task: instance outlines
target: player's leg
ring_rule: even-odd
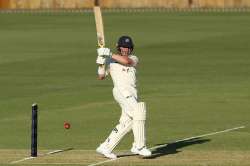
[[[134,136],[134,142],[132,147],[131,150],[132,153],[141,155],[146,156],[150,156],[151,154],[151,153],[146,147],[146,142],[145,129],[146,111],[146,107],[144,102],[140,102],[137,104],[137,108],[134,112],[133,117],[133,124],[132,128]]]
[[[110,158],[116,158],[112,152],[113,150],[118,144],[125,135],[130,131],[131,131],[132,127],[132,119],[123,111],[122,110],[122,114],[118,124],[116,126],[111,132],[107,139],[97,148],[97,152],[101,153],[107,157]]]
[[[132,127],[132,119],[123,111],[122,110],[122,114],[120,119],[119,122],[111,132],[107,139],[105,140],[103,144],[100,144],[106,147],[105,148],[109,151],[107,152],[112,152],[113,150],[118,144],[125,135],[130,131],[131,131]]]
[[[120,93],[122,97],[123,95],[122,101],[120,101],[130,109],[126,109],[130,111],[132,110],[132,113],[130,112],[127,113],[131,116],[132,116],[133,120],[132,130],[133,130],[134,137],[134,141],[133,146],[131,150],[134,153],[139,154],[145,156],[149,156],[152,154],[151,153],[146,147],[145,125],[146,115],[146,107],[144,102],[138,102],[137,99],[137,95],[133,95],[137,93],[135,93],[126,91],[120,92]]]
[[[121,140],[132,128],[132,119],[127,113],[127,112],[131,112],[128,107],[121,102],[122,100],[121,101],[122,96],[120,96],[120,94],[115,91],[114,92],[114,96],[117,101],[120,105],[122,109],[121,117],[120,118],[119,123],[112,131],[106,140],[97,148],[97,152],[98,152],[104,155],[109,158],[115,158],[113,153],[111,153]]]

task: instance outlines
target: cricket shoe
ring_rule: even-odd
[[[133,154],[137,154],[142,156],[147,157],[151,156],[152,154],[150,150],[146,148],[146,146],[143,147],[139,149],[135,146],[135,145],[134,143],[131,149],[131,151]]]
[[[107,158],[114,159],[118,158],[117,157],[116,155],[108,151],[102,143],[96,150],[96,152],[103,155]]]

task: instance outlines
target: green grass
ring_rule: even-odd
[[[168,13],[147,12],[143,13],[104,13],[105,34],[108,46],[115,50],[115,42],[120,35],[127,34],[134,38],[136,55],[140,58],[140,65],[138,69],[139,93],[141,100],[146,102],[148,107],[147,140],[149,148],[158,144],[172,142],[176,140],[244,125],[245,129],[203,138],[201,142],[187,143],[180,146],[174,145],[175,151],[169,154],[165,149],[159,157],[151,160],[142,160],[135,157],[128,157],[109,164],[114,165],[184,165],[250,165],[250,131],[249,127],[250,107],[250,30],[249,13]],[[120,111],[112,96],[112,82],[110,78],[104,81],[97,81],[96,76],[96,35],[93,14],[76,14],[0,14],[0,134],[0,166],[29,155],[31,115],[31,106],[35,101],[39,106],[39,150],[63,149],[72,147],[74,150],[25,162],[24,164],[46,163],[52,165],[60,162],[84,165],[104,160],[93,151],[107,135],[118,121]],[[129,149],[133,140],[130,133],[115,150],[119,151]],[[71,130],[64,130],[63,125],[64,121],[71,122]]]

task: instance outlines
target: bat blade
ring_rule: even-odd
[[[105,45],[104,30],[102,15],[101,11],[100,6],[94,6],[94,13],[96,26],[97,36],[98,46],[100,47],[104,47]]]

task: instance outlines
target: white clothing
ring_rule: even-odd
[[[113,81],[114,86],[113,91],[113,95],[115,99],[120,105],[122,109],[132,117],[131,111],[135,108],[136,108],[137,100],[137,96],[136,81],[137,83],[136,74],[136,66],[138,63],[138,58],[134,55],[130,55],[129,58],[133,60],[133,65],[131,66],[126,66],[121,64],[114,61],[110,61],[109,66],[109,71]]]
[[[139,149],[143,149],[145,146],[145,136],[144,132],[145,120],[135,119],[133,117],[135,111],[138,111],[138,99],[136,85],[137,80],[136,79],[136,67],[138,63],[138,58],[133,55],[128,56],[133,62],[133,66],[126,66],[116,62],[112,60],[106,63],[108,68],[114,84],[113,93],[114,98],[119,104],[122,110],[122,113],[120,118],[119,123],[112,131],[109,136],[102,144],[107,150],[110,154],[116,146],[125,135],[126,134],[133,129],[134,135],[136,147]],[[145,154],[141,152],[137,154],[145,156]]]

